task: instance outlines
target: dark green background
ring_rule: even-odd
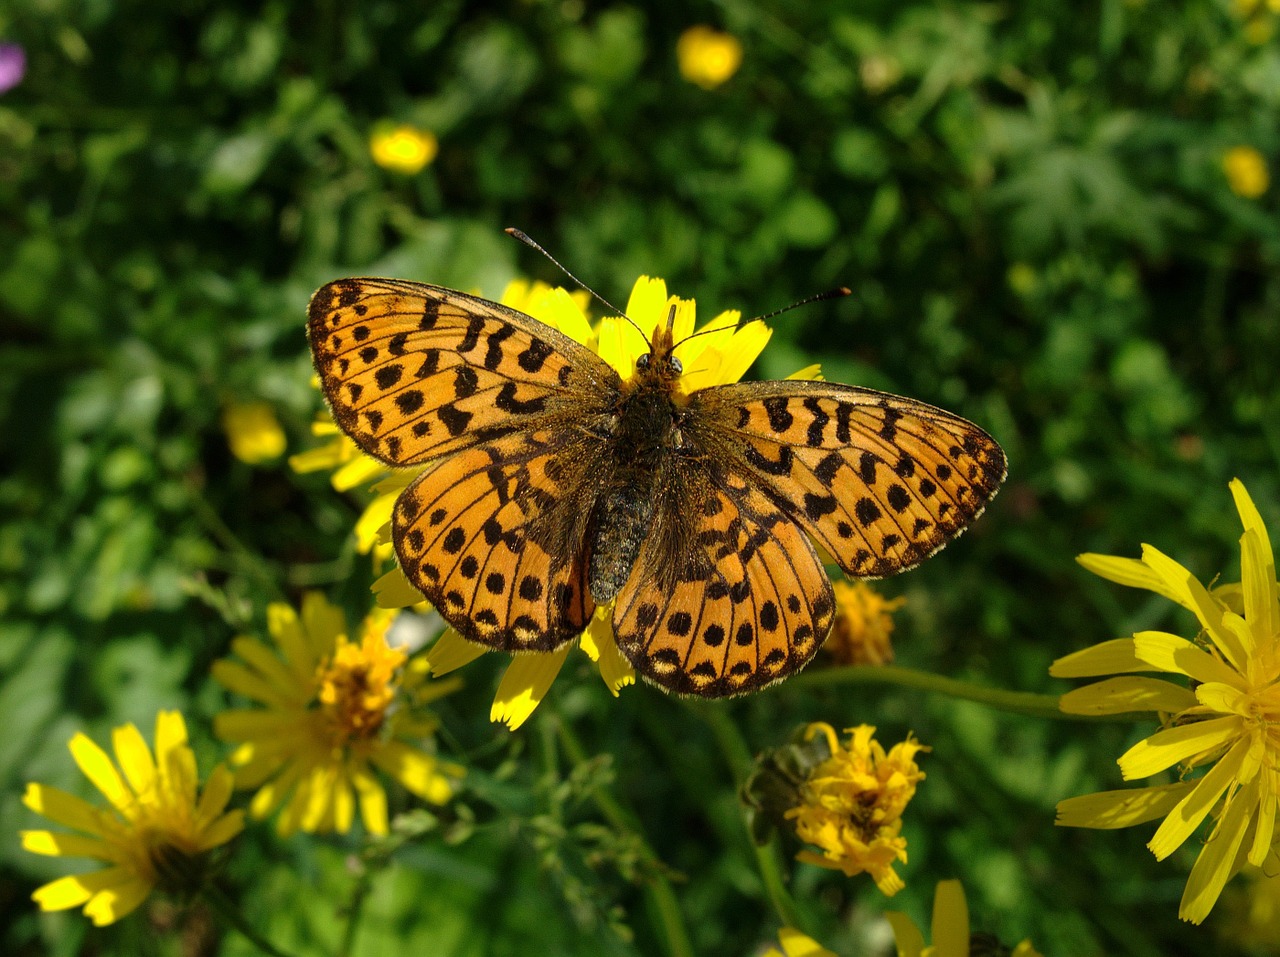
[[[753,376],[776,377],[818,360],[829,378],[917,396],[980,422],[1006,446],[1011,464],[1007,487],[975,529],[920,570],[882,587],[909,598],[896,634],[900,663],[1010,689],[1059,692],[1048,662],[1086,644],[1157,624],[1190,636],[1194,624],[1163,601],[1091,578],[1072,562],[1082,550],[1135,554],[1149,540],[1207,579],[1240,574],[1228,479],[1240,476],[1279,535],[1280,400],[1276,397],[1280,244],[1274,189],[1257,201],[1232,195],[1219,162],[1227,147],[1251,144],[1273,161],[1279,144],[1280,58],[1275,41],[1253,45],[1226,2],[839,3],[585,4],[578,2],[316,4],[12,0],[0,13],[0,37],[26,46],[30,72],[0,103],[0,787],[0,943],[9,954],[247,954],[244,940],[161,908],[99,932],[77,913],[37,918],[27,895],[63,866],[19,851],[15,831],[38,823],[18,802],[25,780],[85,788],[64,747],[77,728],[105,742],[112,726],[132,719],[149,734],[157,707],[184,709],[206,768],[225,754],[207,729],[226,699],[207,674],[237,630],[261,630],[266,603],[317,586],[361,614],[372,574],[347,535],[362,498],[335,494],[325,478],[232,459],[218,419],[230,399],[270,401],[300,451],[320,401],[311,387],[302,316],[310,291],[341,274],[385,274],[498,293],[514,274],[557,280],[551,267],[500,232],[520,225],[611,300],[624,300],[637,274],[658,274],[710,315],[732,306],[756,314],[841,283],[855,295],[786,315]],[[601,830],[589,789],[604,785],[641,818],[645,839],[680,874],[679,896],[699,954],[744,956],[774,935],[778,921],[762,895],[725,760],[696,710],[644,686],[612,700],[576,654],[537,717],[514,736],[486,721],[499,661],[470,665],[467,689],[443,706],[449,748],[475,768],[477,833],[456,847],[428,837],[377,880],[357,954],[662,953],[656,927],[628,873],[629,836]],[[1176,921],[1177,902],[1199,837],[1161,865],[1142,847],[1153,826],[1115,833],[1055,830],[1053,804],[1070,795],[1121,786],[1114,758],[1152,727],[1039,722],[911,693],[862,687],[818,692],[785,687],[723,705],[755,750],[780,744],[798,722],[875,723],[888,744],[912,730],[934,751],[920,760],[929,776],[907,814],[908,888],[890,905],[923,918],[938,878],[961,877],[976,924],[1013,943],[1029,934],[1045,955],[1228,953],[1225,905],[1199,930]],[[225,877],[254,923],[301,955],[331,951],[355,840],[276,840],[264,825],[242,838]],[[868,881],[800,867],[793,880],[817,936],[846,954],[880,953],[864,934],[886,903]],[[681,80],[673,51],[681,30],[703,21],[734,32],[746,48],[740,73],[712,92]],[[439,158],[414,178],[374,166],[367,133],[381,119],[415,122],[440,136]],[[576,778],[554,743],[554,721],[567,721],[601,763]]]

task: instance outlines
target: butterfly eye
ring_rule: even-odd
[[[649,367],[650,359],[650,354],[647,353],[640,356],[636,361],[636,368],[641,371],[645,370]]]
[[[669,360],[669,366],[673,373],[678,375],[682,373],[683,369],[681,361],[676,356],[671,356]]]

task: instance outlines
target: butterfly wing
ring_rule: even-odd
[[[338,425],[368,454],[392,466],[413,465],[587,409],[604,407],[622,386],[619,375],[589,349],[556,330],[512,308],[441,287],[389,279],[355,278],[330,282],[315,293],[309,304],[308,334],[322,387]]]
[[[461,451],[431,466],[399,496],[392,517],[392,538],[404,573],[451,625],[465,637],[490,647],[508,651],[551,651],[583,631],[594,610],[587,583],[586,529],[593,499],[588,477],[601,445],[589,433],[561,428],[521,431]]]
[[[833,383],[785,380],[717,386],[693,393],[686,411],[690,436],[716,455],[744,471],[787,515],[825,548],[846,573],[863,578],[889,576],[918,565],[973,523],[996,493],[1007,472],[1005,454],[992,437],[972,423],[928,404],[890,394]]]
[[[718,698],[762,688],[800,669],[813,655],[833,624],[834,606],[831,584],[807,536],[744,473],[724,471],[713,458],[667,461],[653,523],[631,574],[617,598],[613,620],[617,644],[640,674],[670,691]]]

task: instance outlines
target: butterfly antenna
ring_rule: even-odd
[[[727,331],[732,331],[745,326],[752,322],[770,319],[794,309],[815,302],[844,297],[853,294],[849,287],[840,287],[835,289],[811,296],[769,313],[744,321],[740,320],[735,325],[703,330],[692,334],[681,341],[681,343],[697,336]]]
[[[647,342],[649,337],[630,317],[588,286],[574,275],[538,243],[521,230],[513,227],[507,227],[504,232],[540,253],[564,273],[567,277],[617,315],[625,319],[636,329]]]

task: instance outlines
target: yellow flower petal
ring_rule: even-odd
[[[1224,655],[1233,667],[1241,669],[1246,656],[1235,637],[1222,627],[1222,616],[1226,610],[1187,569],[1152,546],[1143,545],[1143,559],[1165,582],[1172,589],[1179,592],[1184,598],[1183,603],[1193,611],[1214,644]]]
[[[394,505],[401,492],[398,491],[392,494],[382,494],[373,499],[365,508],[355,525],[357,544],[357,551],[363,554],[368,553],[380,539],[380,531],[390,522]]]
[[[511,730],[515,730],[523,724],[541,701],[563,665],[572,644],[567,642],[561,649],[547,653],[516,655],[501,680],[490,714],[490,721],[506,723]]]
[[[101,813],[85,800],[56,788],[35,783],[28,783],[22,802],[29,809],[58,824],[91,834],[105,835]]]
[[[598,606],[588,627],[581,635],[580,647],[598,666],[599,673],[614,697],[618,696],[621,688],[635,683],[635,670],[618,648],[614,639],[612,625],[612,606]]]
[[[132,724],[114,728],[112,733],[114,750],[117,760],[132,791],[138,795],[145,795],[154,789],[156,782],[156,767],[150,750],[138,729]]]
[[[1250,625],[1253,633],[1274,644],[1277,632],[1280,628],[1280,610],[1277,606],[1277,590],[1274,561],[1269,542],[1253,529],[1248,529],[1240,539],[1241,552],[1242,584],[1244,607],[1244,618]]]
[[[386,791],[376,777],[362,770],[352,774],[351,779],[359,800],[361,819],[366,829],[371,835],[386,835],[389,829]],[[339,826],[338,831],[345,831],[343,827]]]
[[[898,957],[922,957],[925,947],[925,941],[922,933],[905,913],[889,911],[884,913],[884,917],[889,923],[893,932]]]
[[[1260,868],[1270,854],[1277,821],[1278,805],[1275,782],[1268,788],[1263,781],[1249,787],[1258,787],[1262,792],[1258,803],[1257,824],[1252,845],[1248,855],[1249,862]],[[1239,794],[1236,799],[1240,800]]]
[[[787,957],[836,957],[836,955],[822,946],[816,941],[796,929],[788,927],[783,927],[778,932],[779,940]]]
[[[1240,719],[1233,716],[1200,721],[1159,731],[1130,748],[1118,761],[1123,777],[1127,780],[1148,776],[1168,768],[1177,763],[1230,743],[1240,731]]]
[[[206,828],[197,849],[201,851],[206,851],[225,844],[243,831],[245,811],[237,809],[227,813],[219,818]]]
[[[401,568],[397,565],[374,582],[372,588],[377,606],[381,608],[394,609],[410,607],[425,601],[423,594],[408,581]]]
[[[121,868],[115,867],[83,874],[63,877],[39,887],[32,895],[32,899],[45,911],[56,911],[82,905],[102,890],[123,883],[128,873]]]
[[[1190,781],[1145,788],[1127,789],[1102,792],[1066,799],[1058,803],[1056,824],[1060,826],[1102,829],[1117,829],[1137,825],[1166,816],[1199,782]]]
[[[1226,684],[1214,682],[1207,682],[1196,686],[1194,696],[1197,702],[1210,710],[1224,715],[1235,714],[1242,716],[1251,715],[1251,696],[1244,694],[1237,684]]]
[[[1243,841],[1252,808],[1247,801],[1238,799],[1229,803],[1220,821],[1201,851],[1191,871],[1179,908],[1179,918],[1199,924],[1207,917],[1231,874],[1237,851]]]
[[[1092,553],[1085,553],[1077,556],[1077,562],[1092,573],[1121,585],[1153,591],[1190,609],[1181,591],[1169,588],[1162,577],[1140,560]]]
[[[815,363],[802,368],[787,376],[786,379],[791,380],[820,381],[825,381],[820,364]]]
[[[106,926],[119,920],[136,910],[150,893],[153,885],[136,877],[130,877],[96,893],[82,910],[96,926]]]
[[[937,957],[969,957],[969,916],[963,888],[958,880],[945,880],[938,883],[935,894],[931,928],[932,941]]]
[[[467,641],[452,628],[447,628],[423,657],[433,675],[442,676],[467,664],[486,653],[489,649],[483,646]]]
[[[456,764],[441,761],[430,755],[396,742],[392,742],[370,758],[376,765],[396,779],[409,791],[433,803],[445,804],[453,794],[455,782],[463,776],[464,769]]]
[[[204,823],[212,822],[223,814],[230,799],[234,786],[234,774],[223,764],[219,764],[211,772],[202,790],[196,809],[197,818]]]
[[[1240,742],[1223,757],[1198,781],[1196,785],[1169,814],[1162,823],[1147,846],[1158,860],[1163,860],[1187,840],[1217,803],[1219,799],[1236,777],[1248,750],[1248,742]]]
[[[95,743],[83,733],[77,733],[68,745],[75,761],[84,774],[118,811],[130,818],[136,811],[133,795],[127,788],[123,780],[105,752]]]
[[[101,860],[115,860],[115,852],[111,844],[99,838],[80,835],[39,830],[19,831],[23,849],[32,853],[48,856],[83,857]]]
[[[1091,715],[1108,715],[1147,710],[1174,713],[1196,705],[1197,697],[1188,689],[1164,680],[1141,677],[1118,677],[1099,682],[1065,693],[1060,700],[1060,708],[1064,713]]]
[[[343,492],[365,486],[386,473],[386,466],[369,456],[361,454],[358,457],[346,463],[335,471],[331,478],[331,484],[336,491]]]
[[[1050,675],[1061,678],[1090,677],[1128,672],[1153,671],[1151,666],[1137,657],[1132,638],[1110,640],[1081,650],[1057,659],[1049,669]]]
[[[1242,681],[1241,675],[1219,660],[1188,641],[1175,635],[1154,631],[1146,631],[1135,634],[1133,641],[1138,657],[1152,667],[1167,672],[1184,674],[1198,681],[1240,685]]]

